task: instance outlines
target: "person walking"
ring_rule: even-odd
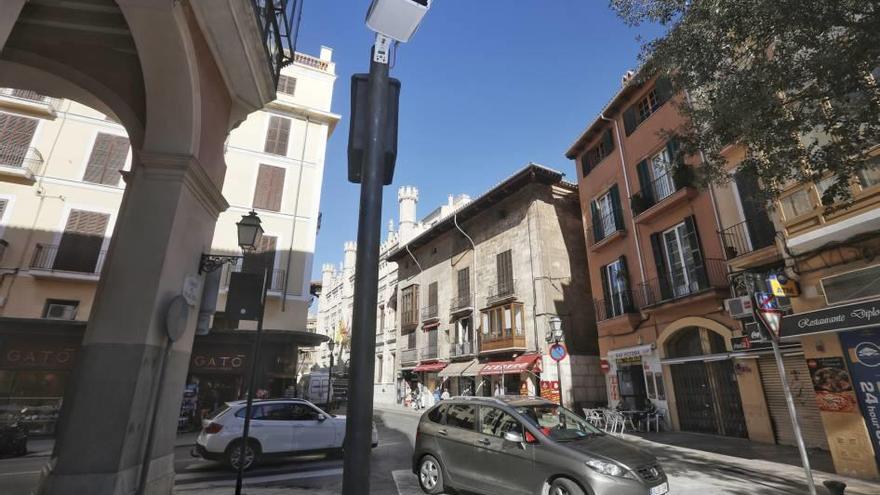
[[[444,388],[442,393],[441,396],[441,400],[447,400],[451,397],[448,389],[446,388]]]

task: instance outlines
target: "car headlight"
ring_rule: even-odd
[[[622,477],[629,477],[629,472],[620,465],[614,462],[604,461],[596,459],[591,459],[586,462],[587,465],[593,469],[603,474],[611,476]]]

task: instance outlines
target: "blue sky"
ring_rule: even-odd
[[[446,200],[448,194],[479,195],[532,160],[564,172],[572,180],[576,179],[574,164],[564,157],[565,150],[619,88],[623,72],[636,66],[640,45],[636,36],[657,34],[649,28],[632,29],[619,20],[603,0],[436,0],[411,43],[401,45],[391,74],[402,81],[398,156],[394,184],[384,189],[383,224],[390,218],[397,218],[397,187],[412,184],[420,189],[419,216],[425,215]],[[321,44],[333,48],[338,76],[334,92],[333,111],[344,116],[328,144],[321,204],[323,220],[315,255],[312,279],[319,279],[322,263],[339,263],[344,241],[356,239],[359,187],[347,181],[347,155],[350,79],[353,72],[368,72],[369,52],[373,37],[363,23],[369,0],[306,0],[297,50],[316,55]]]

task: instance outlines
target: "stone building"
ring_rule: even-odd
[[[590,299],[590,287],[583,276],[587,267],[576,185],[563,181],[561,173],[531,163],[478,198],[452,209],[387,255],[389,261],[398,263],[397,311],[400,325],[397,340],[398,376],[405,387],[420,383],[432,390],[442,386],[454,394],[474,393],[487,396],[500,387],[508,394],[552,394],[550,388],[557,379],[557,366],[547,355],[548,344],[545,339],[550,316],[558,315],[562,320],[569,356],[561,362],[563,396],[566,405],[581,406],[605,400],[604,378],[600,375],[596,326]]]

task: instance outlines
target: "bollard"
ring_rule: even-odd
[[[831,495],[844,495],[844,491],[847,485],[842,482],[834,480],[827,480],[822,483],[828,490]]]

